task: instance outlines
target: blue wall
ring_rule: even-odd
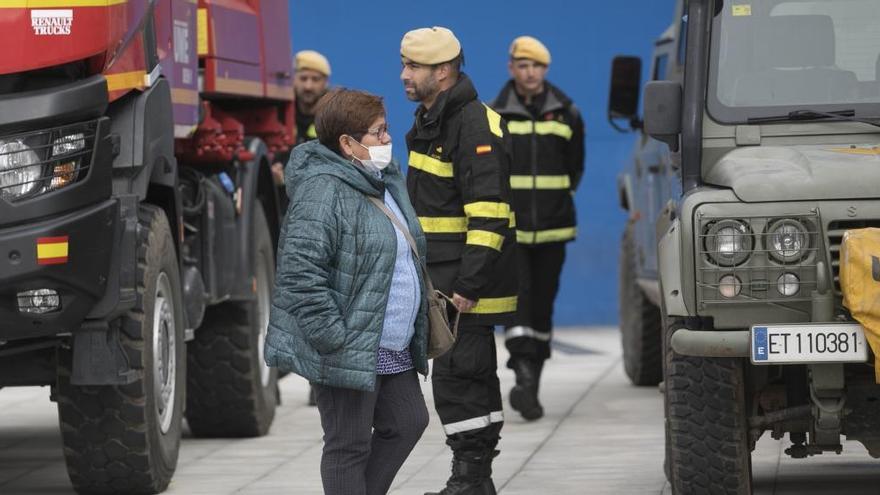
[[[422,1],[384,0],[371,2],[338,0],[290,1],[293,50],[314,49],[326,54],[333,68],[332,84],[366,90],[384,96],[394,141],[395,156],[401,161],[406,156],[405,134],[411,125],[415,104],[405,98],[400,79],[399,42],[404,33],[413,28],[437,25],[452,28],[463,45],[466,57],[465,71],[472,77],[483,100],[492,100],[507,79],[508,46],[514,37],[527,34],[540,38],[551,51],[553,62],[547,78],[567,92],[584,112],[587,128],[587,159],[584,179],[576,197],[579,217],[579,240],[570,245],[555,314],[556,325],[604,324],[617,322],[617,263],[620,238],[625,219],[617,202],[616,175],[625,163],[633,144],[634,134],[618,134],[605,122],[611,58],[619,54],[642,55],[647,72],[653,40],[672,22],[673,0],[577,1],[469,0]]]

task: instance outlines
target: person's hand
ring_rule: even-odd
[[[476,301],[471,300],[466,298],[454,292],[452,300],[453,304],[459,312],[466,312],[472,309],[476,305]]]
[[[275,184],[279,186],[284,185],[284,169],[283,165],[279,162],[272,163],[271,170],[272,174]]]

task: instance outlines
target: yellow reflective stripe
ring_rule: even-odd
[[[515,212],[511,211],[509,219],[509,227],[511,228],[515,228],[516,226],[516,219]]]
[[[508,124],[508,131],[512,134],[529,134],[533,132],[533,125],[532,121],[509,121]]]
[[[417,152],[411,151],[409,155],[409,166],[440,177],[451,178],[453,177],[453,164],[450,162],[445,162]]]
[[[462,233],[467,232],[468,219],[465,217],[418,217],[420,223],[425,233]]]
[[[539,121],[535,122],[529,121],[512,121],[508,123],[508,131],[512,134],[530,134],[534,132],[540,135],[553,135],[561,137],[567,140],[571,138],[573,134],[571,127],[564,123],[556,121]]]
[[[511,212],[509,204],[501,202],[476,202],[472,203],[464,204],[464,212],[469,217],[497,218],[504,219],[510,217]]]
[[[501,116],[491,108],[487,105],[484,104],[487,112],[487,118],[490,130],[493,134],[499,137],[503,137],[503,131],[501,125]]]
[[[136,88],[145,86],[145,81],[146,73],[143,71],[134,71],[130,72],[110,74],[105,74],[105,78],[107,82],[108,91],[111,92],[120,90]]]
[[[469,230],[467,233],[467,237],[466,244],[471,245],[488,247],[495,250],[500,251],[504,241],[504,237],[503,236],[493,232],[482,230]]]
[[[541,121],[535,123],[535,133],[542,135],[555,135],[568,140],[572,137],[573,132],[570,126],[564,123],[556,121]]]
[[[317,136],[316,129],[314,124],[309,124],[311,125],[307,128],[306,135],[306,136],[312,139],[317,138]]]
[[[576,227],[563,228],[535,231],[527,231],[517,230],[517,242],[523,244],[534,244],[552,242],[557,242],[570,240],[575,238],[577,232]]]
[[[511,175],[510,180],[511,188],[516,190],[529,189],[541,189],[545,190],[570,189],[571,185],[570,176],[566,174],[561,175],[540,175],[536,176],[526,175]]]
[[[487,298],[480,298],[475,306],[466,313],[479,314],[489,314],[515,312],[517,308],[517,296],[511,296],[509,297]]]

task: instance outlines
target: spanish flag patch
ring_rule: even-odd
[[[492,145],[478,145],[476,148],[476,154],[479,155],[490,153],[491,153],[492,149]]]
[[[37,263],[40,265],[46,265],[63,264],[68,262],[68,258],[69,240],[68,236],[60,236],[58,237],[47,237],[37,238]]]

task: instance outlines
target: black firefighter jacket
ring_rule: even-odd
[[[580,113],[571,100],[559,89],[545,81],[545,91],[527,107],[516,94],[513,81],[508,81],[491,106],[507,121],[512,143],[511,187],[517,222],[517,241],[524,246],[554,242],[568,242],[576,237],[576,223],[573,196],[582,176],[584,167],[584,125]]]
[[[479,101],[473,84],[465,74],[461,74],[457,84],[441,93],[429,111],[421,105],[416,112],[414,127],[407,133],[408,158],[407,189],[428,241],[427,260],[436,288],[450,295],[455,292],[478,303],[474,309],[462,317],[461,324],[500,325],[509,323],[516,310],[518,288],[515,262],[515,219],[510,206],[509,168],[510,164],[509,143],[504,123],[497,113]]]

